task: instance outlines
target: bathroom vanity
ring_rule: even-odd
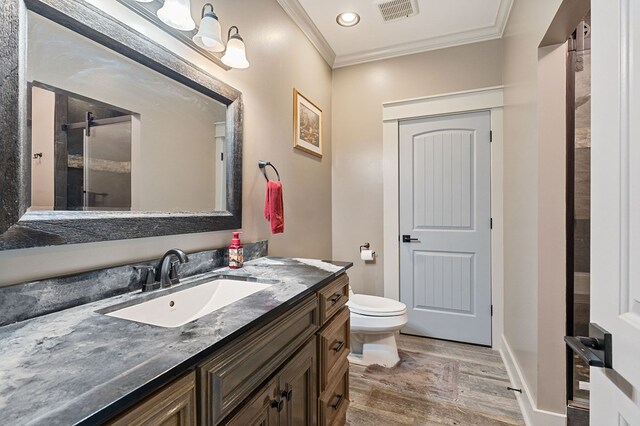
[[[343,423],[348,405],[349,310],[345,305],[349,297],[347,270],[352,264],[302,259],[285,259],[264,257],[248,262],[242,270],[220,269],[193,277],[170,289],[147,293],[133,292],[0,327],[0,349],[4,356],[0,369],[0,424],[105,424],[253,425],[330,425]],[[270,283],[268,287],[179,327],[165,327],[109,316],[107,312],[151,298],[155,299],[196,287],[217,277]]]
[[[214,425],[222,423],[233,425],[296,425],[311,424],[330,425],[343,423],[348,401],[349,312],[345,306],[348,296],[348,276],[342,274],[267,323],[240,336],[197,365],[195,370],[167,385],[126,412],[108,423],[113,425],[152,424],[178,424],[182,425],[199,424]]]

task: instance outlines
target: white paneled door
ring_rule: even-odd
[[[637,0],[592,0],[592,20],[594,31],[592,37],[592,210],[591,231],[591,320],[612,334],[612,368],[591,368],[590,405],[591,425],[640,425],[640,4]]]
[[[491,253],[490,180],[491,168],[490,127],[491,117],[489,111],[477,112],[403,121],[399,126],[400,215],[400,298],[408,307],[409,321],[403,332],[412,334],[491,346]]]

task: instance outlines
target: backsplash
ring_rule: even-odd
[[[157,266],[159,258],[143,262],[138,262],[126,265],[80,273],[66,276],[31,282],[0,288],[0,326],[17,322],[136,290],[141,288],[144,272],[133,267],[140,265],[150,265]],[[189,254],[189,262],[180,266],[180,276],[184,278],[213,270],[228,265],[228,248],[220,248]],[[260,241],[243,245],[245,261],[255,259],[268,255],[268,241]]]

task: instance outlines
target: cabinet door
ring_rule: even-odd
[[[150,426],[196,426],[196,404],[195,399],[196,393],[195,374],[192,373],[168,385],[115,419],[106,423],[111,426],[135,426],[139,425]]]
[[[284,402],[283,409],[280,413],[280,426],[315,426],[317,422],[317,410],[318,398],[316,377],[317,373],[316,360],[317,360],[315,339],[311,339],[283,368],[279,376],[281,397]]]
[[[349,404],[349,366],[348,362],[345,358],[340,370],[340,375],[338,379],[332,381],[333,386],[322,393],[320,399],[320,407],[319,422],[320,426],[345,425],[346,414]]]
[[[313,295],[301,302],[295,307],[274,320],[257,329],[250,332],[230,343],[212,356],[198,367],[201,406],[200,404],[202,424],[210,426],[216,425],[237,407],[276,372],[318,329],[318,306],[317,297]]]
[[[341,372],[339,370],[349,354],[351,344],[350,341],[350,313],[348,308],[344,307],[341,311],[334,316],[325,326],[318,335],[319,337],[319,371],[320,393],[334,385],[333,381],[341,379]]]
[[[318,296],[320,308],[320,324],[323,325],[345,305],[349,296],[349,279],[346,274],[342,274],[332,282],[328,284],[318,291]]]
[[[279,416],[279,407],[281,411],[284,404],[280,402],[279,389],[277,378],[275,378],[264,387],[262,391],[241,409],[227,424],[227,426],[278,426]]]

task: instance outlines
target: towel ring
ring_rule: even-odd
[[[266,166],[270,166],[275,172],[279,182],[281,179],[278,171],[272,163],[260,160],[258,163],[259,168],[261,169],[264,176],[267,181],[269,181],[269,179],[266,173]]]

